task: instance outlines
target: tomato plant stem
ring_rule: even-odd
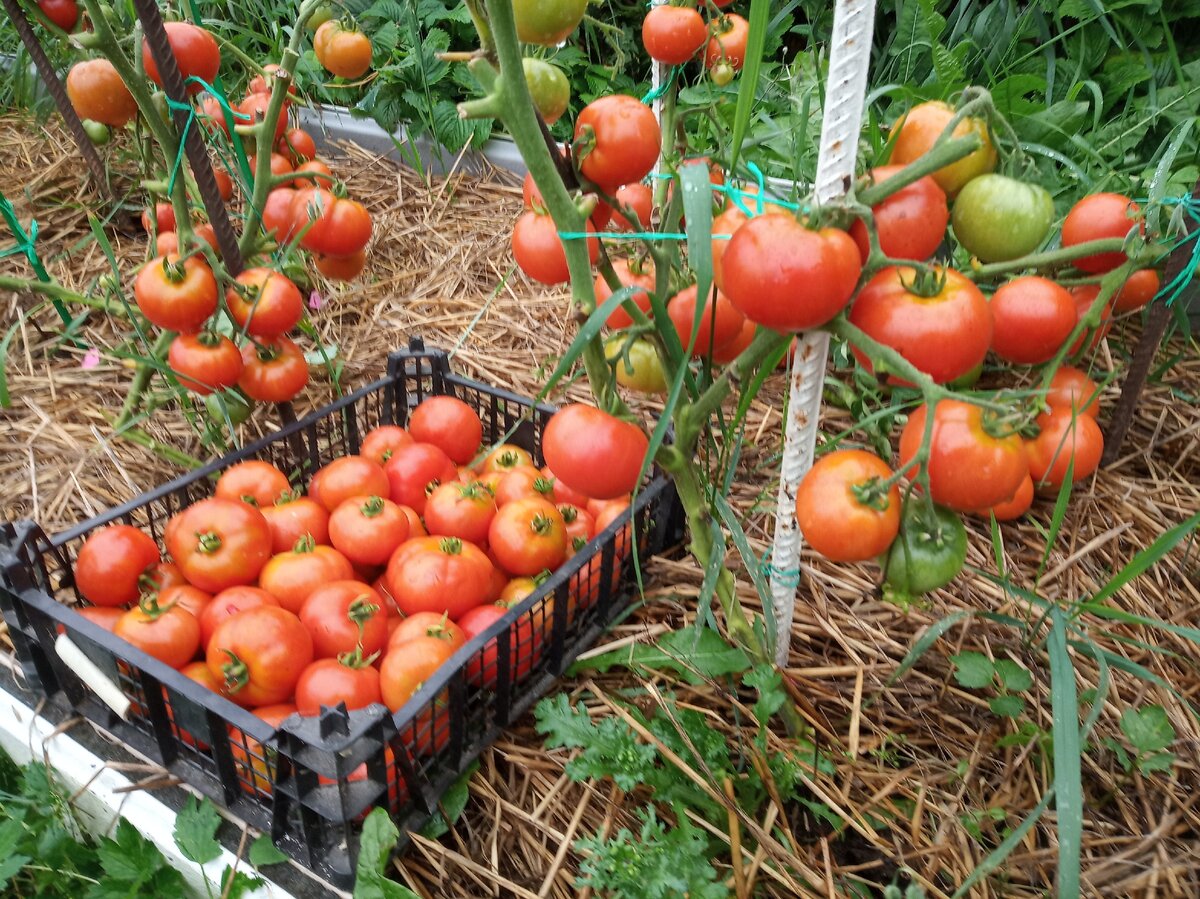
[[[1011,272],[1033,269],[1049,269],[1063,266],[1078,259],[1096,254],[1119,252],[1125,248],[1125,238],[1105,238],[1038,253],[1031,254],[1009,261],[976,266],[965,272],[968,277],[977,280]],[[1140,264],[1150,265],[1159,258],[1159,253],[1153,253],[1144,258],[1140,254],[1135,260]]]
[[[857,200],[864,205],[873,207],[900,190],[924,177],[977,151],[982,145],[980,137],[974,133],[965,136],[941,139],[927,152],[890,177],[865,188],[857,194]]]
[[[28,292],[40,294],[53,298],[84,306],[101,310],[109,314],[126,315],[125,309],[106,300],[83,295],[64,287],[57,283],[6,276],[0,276],[0,289],[15,292]]]
[[[131,420],[140,403],[142,395],[148,386],[157,367],[143,362],[138,368],[132,380],[120,413],[114,423],[114,430],[120,432]],[[157,360],[163,358],[176,334],[170,331],[162,331],[149,351],[149,358]]]

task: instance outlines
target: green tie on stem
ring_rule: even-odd
[[[12,232],[16,242],[14,246],[0,252],[0,258],[19,254],[23,254],[31,265],[38,280],[44,283],[51,283],[52,279],[44,266],[36,249],[36,243],[39,227],[36,219],[31,219],[30,231],[26,232],[20,222],[10,201],[0,191],[0,214]],[[69,327],[72,320],[61,300],[52,296],[51,301],[64,325]],[[81,346],[76,341],[71,340],[77,346]]]

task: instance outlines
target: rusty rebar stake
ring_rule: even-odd
[[[0,0],[36,67],[93,177],[97,186],[105,196],[111,199],[113,195],[108,180],[106,168],[90,139],[66,92],[65,87],[46,54],[24,11],[16,0]]]
[[[1102,466],[1109,466],[1120,457],[1122,445],[1131,423],[1154,360],[1171,318],[1171,309],[1162,301],[1151,305],[1143,332],[1133,354],[1128,373],[1105,437],[1105,446],[1101,462]],[[1161,282],[1169,285],[1192,261],[1192,245],[1189,239],[1171,253]],[[1196,221],[1189,216],[1185,218],[1188,236],[1198,230]],[[1190,284],[1174,301],[1187,303],[1187,294],[1195,288]],[[1200,182],[1196,183],[1192,193],[1192,199],[1200,199]]]
[[[244,266],[237,239],[218,188],[209,154],[198,126],[187,127],[189,114],[178,106],[189,102],[186,85],[170,46],[162,18],[155,0],[133,0],[135,9],[143,27],[146,40],[162,80],[164,91],[173,102],[172,115],[177,130],[180,134],[203,203],[214,231],[225,267],[233,277],[240,274]]]

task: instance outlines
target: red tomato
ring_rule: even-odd
[[[335,459],[317,471],[310,481],[309,496],[319,502],[331,513],[347,500],[353,497],[363,496],[388,495],[389,482],[383,468],[374,462],[360,455],[351,455]]]
[[[140,310],[153,324],[165,330],[195,333],[217,309],[217,284],[213,273],[200,256],[193,256],[182,259],[176,254],[153,258],[137,275],[134,284],[134,296]]]
[[[1124,238],[1135,226],[1144,234],[1144,223],[1139,206],[1126,196],[1114,193],[1100,193],[1086,196],[1077,202],[1068,213],[1063,223],[1061,241],[1064,248],[1070,247],[1090,241],[1108,238]],[[1087,256],[1074,260],[1074,265],[1081,270],[1095,274],[1106,272],[1124,263],[1127,257],[1125,253],[1117,251]]]
[[[641,181],[654,167],[659,158],[661,137],[658,123],[651,108],[634,97],[620,94],[611,94],[599,98],[586,106],[577,117],[574,134],[576,141],[590,141],[590,146],[584,149],[580,163],[580,170],[584,177],[603,188],[605,193],[613,194],[619,187]]]
[[[917,105],[897,121],[894,131],[898,132],[892,143],[891,164],[906,165],[928,152],[949,124],[955,113],[952,107],[942,101],[929,101]],[[937,170],[932,177],[952,199],[966,183],[979,175],[993,171],[996,167],[997,155],[990,139],[986,123],[980,118],[968,117],[958,122],[951,136],[962,137],[977,134],[982,142],[980,148],[967,156]]]
[[[227,337],[208,331],[197,334],[179,334],[173,339],[168,352],[168,363],[183,388],[202,396],[233,386],[237,383],[243,368],[242,356],[236,345]]]
[[[978,406],[955,400],[942,400],[936,405],[928,465],[930,492],[934,502],[957,511],[969,512],[1011,500],[1030,467],[1019,435],[996,429]],[[921,446],[928,408],[922,403],[910,416],[901,434],[899,450],[901,468],[907,468]],[[915,468],[905,472],[910,479],[916,476]]]
[[[211,94],[205,93],[198,98],[196,117],[205,127],[210,134],[223,133],[227,139],[229,135],[228,125],[225,120],[225,112],[219,100]]]
[[[214,167],[213,173],[216,181],[220,197],[227,202],[232,199],[234,192],[234,183],[232,178],[224,168],[218,167]]]
[[[631,215],[624,214],[620,211],[614,211],[612,221],[617,230],[631,232],[648,230],[652,221],[653,199],[653,191],[651,187],[639,181],[619,187],[615,196],[621,209],[627,210]]]
[[[359,454],[383,467],[396,450],[413,442],[413,438],[404,428],[394,425],[381,425],[372,430],[363,438],[360,449]]]
[[[96,606],[112,607],[121,606],[136,600],[142,591],[142,576],[160,561],[159,549],[152,538],[136,528],[126,525],[110,525],[90,534],[79,550],[74,567],[74,579],[76,588],[83,597]]]
[[[236,278],[235,283],[226,293],[226,304],[234,320],[249,334],[256,337],[274,337],[290,330],[298,323],[303,314],[303,301],[296,285],[284,275],[266,268],[257,267],[245,270]]]
[[[65,84],[67,94],[73,107],[81,119],[96,121],[114,128],[122,127],[135,118],[139,112],[137,104],[125,83],[108,59],[98,58],[75,63],[68,73]]]
[[[261,513],[246,503],[214,497],[198,502],[179,513],[166,541],[168,551],[189,582],[202,589],[214,593],[231,586],[253,583],[270,556],[271,540],[270,530]]]
[[[1099,412],[1098,404],[1100,389],[1082,370],[1069,366],[1062,366],[1055,373],[1049,385],[1045,399],[1051,410],[1064,409],[1097,419]]]
[[[583,537],[586,544],[596,533],[594,517],[583,508],[569,503],[558,503],[557,507],[563,519],[569,546],[576,537]]]
[[[395,549],[409,537],[409,519],[397,504],[378,495],[350,497],[334,510],[329,519],[329,532],[331,544],[356,565],[384,565]]]
[[[117,622],[125,615],[127,610],[123,607],[112,607],[82,606],[75,609],[78,614],[108,631],[113,632]],[[65,632],[65,628],[59,627],[59,633]]]
[[[480,467],[481,472],[500,471],[504,472],[520,467],[533,466],[533,458],[530,452],[521,447],[514,444],[498,444],[485,456]]]
[[[567,541],[565,524],[559,510],[550,502],[544,499],[531,497],[508,504],[500,508],[490,526],[488,541],[490,549],[504,569],[513,575],[533,575],[546,569],[554,570],[566,559]]]
[[[1112,329],[1113,300],[1109,299],[1102,311],[1099,326],[1085,331],[1071,346],[1068,351],[1069,356],[1078,353],[1086,341],[1088,349],[1095,350]],[[1080,285],[1070,289],[1070,293],[1074,300],[1077,317],[1077,321],[1084,319],[1099,295],[1099,285]]]
[[[724,289],[729,298],[743,315],[761,325],[782,332],[797,332],[825,324],[844,308],[852,296],[861,271],[857,247],[844,231],[828,228],[812,232],[788,215],[762,215],[744,224],[734,234],[722,258]]]
[[[547,206],[531,174],[527,173],[524,179],[522,192],[524,209],[534,211],[543,214],[547,213]],[[597,201],[594,209],[589,218],[592,226],[591,230],[601,230],[607,225],[613,214],[613,208],[593,194],[587,194],[586,197],[594,197]]]
[[[200,647],[200,626],[195,616],[180,605],[161,606],[153,599],[145,600],[124,614],[116,623],[113,632],[140,650],[174,668],[178,669],[192,660]]]
[[[1072,466],[1072,481],[1076,483],[1089,477],[1098,469],[1103,451],[1103,435],[1095,419],[1087,415],[1076,415],[1069,409],[1059,408],[1038,416],[1039,435],[1025,444],[1028,455],[1029,471],[1037,488],[1058,491],[1066,479],[1068,466]]]
[[[333,75],[351,79],[361,77],[370,68],[372,53],[371,41],[366,34],[354,27],[348,27],[339,19],[328,19],[318,27],[313,39],[314,51],[320,64]]]
[[[211,603],[214,597],[208,593],[188,584],[178,584],[158,591],[158,605],[164,608],[175,605],[191,613],[198,621],[205,608]]]
[[[220,50],[216,40],[210,32],[189,22],[166,22],[164,26],[172,53],[175,58],[182,76],[185,80],[192,76],[211,84],[216,78],[220,63]],[[142,50],[143,66],[147,77],[162,88],[163,83],[148,42],[143,39]],[[188,94],[195,94],[204,89],[202,85],[193,82],[187,84]]]
[[[387,649],[391,651],[401,644],[416,639],[427,637],[437,637],[450,642],[456,650],[464,644],[467,638],[461,627],[444,613],[428,612],[418,612],[400,620],[390,636]]]
[[[553,500],[556,504],[563,503],[571,504],[581,508],[586,508],[589,498],[585,494],[570,487],[555,476],[548,466],[544,466],[541,472],[543,477],[551,482],[553,486]]]
[[[260,586],[276,598],[280,606],[298,614],[306,599],[319,588],[334,581],[353,580],[354,572],[350,560],[334,548],[314,544],[307,538],[301,538],[291,550],[274,555],[263,568],[259,578]]]
[[[711,226],[713,279],[718,288],[724,290],[723,258],[732,236],[750,218],[735,205],[731,205],[714,218]],[[729,239],[724,239],[719,235],[729,235]]]
[[[186,580],[178,567],[172,562],[160,561],[146,568],[140,579],[141,592],[160,592],[174,586],[186,584]]]
[[[307,174],[312,176],[292,179],[300,186],[313,185],[329,188],[334,184],[335,179],[332,171],[326,163],[314,159],[300,164],[295,170],[298,175]],[[354,219],[356,223],[361,224],[360,219]],[[363,253],[362,247],[356,252]],[[338,258],[343,258],[339,254]]]
[[[559,237],[557,227],[549,215],[526,211],[515,223],[512,238],[512,248],[514,259],[525,274],[540,283],[552,285],[566,282],[570,277],[563,242]],[[594,263],[598,257],[599,245],[595,237],[588,236],[587,245],[590,261]]]
[[[509,664],[512,678],[519,681],[527,677],[541,658],[548,624],[551,619],[552,604],[548,601],[546,606],[520,616],[509,625]],[[493,637],[482,650],[471,657],[466,666],[467,683],[488,688],[494,686],[498,673],[498,637]],[[506,616],[514,603],[498,603],[479,606],[462,617],[460,624],[468,640],[474,639]]]
[[[571,404],[558,411],[545,427],[542,448],[547,465],[556,476],[572,488],[596,499],[610,499],[630,492],[637,486],[639,474],[648,449],[648,439],[643,431],[635,425],[616,418],[594,407],[581,404]]]
[[[474,545],[455,538],[439,538],[435,546],[419,549],[406,555],[398,565],[389,562],[388,581],[397,606],[403,614],[410,615],[423,611],[448,614],[454,620],[469,609],[479,605],[486,599],[492,566],[486,555]]]
[[[450,641],[438,636],[426,636],[407,641],[398,649],[386,654],[380,668],[381,690],[384,702],[392,712],[399,711],[420,688],[456,651],[457,647]]]
[[[642,26],[642,40],[648,55],[656,61],[670,65],[683,64],[695,56],[707,37],[707,29],[703,18],[695,8],[663,5],[651,7],[644,18]]]
[[[220,624],[207,645],[206,658],[209,669],[233,701],[246,706],[261,706],[281,703],[290,699],[300,675],[313,659],[313,640],[297,616],[280,607],[264,606],[246,610]]]
[[[606,502],[596,507],[589,506],[588,510],[594,517],[593,536],[598,536],[602,533],[612,524],[625,516],[630,505],[629,498],[618,498]],[[630,524],[626,524],[615,533],[615,552],[618,560],[623,559],[630,551],[632,544],[632,533]]]
[[[251,399],[261,402],[286,403],[296,396],[308,382],[308,366],[300,349],[286,336],[262,339],[258,345],[249,342],[242,348],[243,370],[238,385]]]
[[[261,507],[261,511],[268,523],[272,536],[272,553],[289,552],[302,537],[308,536],[318,545],[328,543],[328,511],[312,498],[288,495],[277,501],[274,505]]]
[[[655,283],[654,267],[652,261],[634,262],[624,259],[619,259],[612,262],[612,267],[617,278],[621,285],[641,288],[630,297],[630,301],[652,318],[650,293],[654,291]],[[606,328],[615,329],[629,327],[634,321],[622,307],[618,307],[606,319]],[[602,274],[597,274],[594,284],[597,306],[601,305],[611,297],[613,291]]]
[[[218,479],[215,490],[215,496],[225,499],[244,502],[256,507],[263,508],[273,505],[292,490],[286,475],[269,462],[251,459],[238,463],[225,470]]]
[[[721,291],[716,291],[715,303],[706,295],[691,354],[695,358],[704,358],[714,351],[723,347],[739,337],[746,319]],[[697,300],[697,285],[693,285],[678,292],[668,303],[667,312],[686,351],[689,344],[695,323]]]
[[[298,164],[312,160],[316,155],[316,146],[313,137],[302,128],[292,128],[277,143],[277,151],[289,158],[293,164]]]
[[[295,688],[296,709],[303,716],[317,716],[322,707],[333,708],[343,702],[347,710],[359,709],[382,702],[379,672],[369,664],[359,664],[332,658],[322,658],[311,663],[301,674]]]
[[[705,51],[705,66],[711,70],[722,62],[736,71],[742,70],[746,56],[749,33],[749,22],[744,18],[735,14],[727,14],[712,24],[713,36],[709,39]]]
[[[273,791],[273,784],[277,771],[274,748],[263,744],[249,736],[239,729],[229,726],[228,730],[231,750],[238,772],[238,780],[243,790],[256,798],[261,796],[270,797]],[[292,703],[281,703],[252,709],[253,714],[269,724],[273,728],[278,729],[285,720],[298,712]]]
[[[451,459],[438,447],[425,443],[413,443],[398,448],[383,468],[391,489],[386,491],[393,502],[410,507],[419,515],[423,514],[429,493],[440,484],[454,482],[457,478],[457,469]]]
[[[235,586],[223,590],[214,596],[211,601],[204,605],[198,617],[201,630],[201,646],[206,649],[218,626],[226,620],[248,609],[266,606],[278,607],[279,603],[275,597],[260,588],[251,586]]]
[[[939,383],[946,383],[964,375],[984,360],[992,337],[992,317],[986,298],[965,276],[952,269],[939,269],[939,278],[945,279],[925,290],[914,270],[906,267],[890,267],[878,273],[863,287],[850,311],[849,320],[874,339],[896,350],[908,361]],[[868,371],[873,370],[870,361],[856,350],[860,362]]]
[[[280,242],[289,241],[294,233],[294,226],[291,212],[296,193],[294,189],[286,186],[272,189],[268,194],[261,215],[262,227],[267,236]]]
[[[1158,273],[1152,269],[1141,269],[1131,275],[1117,293],[1113,307],[1114,313],[1123,313],[1140,309],[1149,303],[1159,291],[1160,281]]]
[[[325,188],[301,188],[293,200],[293,226],[298,233],[307,227],[300,239],[300,245],[310,251],[331,256],[351,256],[366,247],[372,232],[371,216],[362,204],[350,199],[337,197]]]
[[[452,396],[433,396],[425,399],[412,411],[408,423],[408,431],[414,441],[433,445],[439,448],[454,462],[460,464],[468,463],[475,457],[482,439],[482,424],[476,411],[466,403]]]
[[[508,472],[501,478],[493,491],[497,508],[524,498],[537,497],[553,501],[553,481],[544,478],[538,469],[531,467],[522,467]]]
[[[162,233],[176,231],[177,223],[173,204],[169,202],[157,202],[152,209],[148,208],[143,211],[141,217],[141,225],[148,234],[155,232]]]
[[[301,607],[299,617],[312,637],[315,658],[333,658],[361,647],[362,656],[368,656],[383,649],[387,639],[385,603],[376,591],[366,584],[353,580],[340,580],[327,583],[311,592]]]
[[[271,153],[269,157],[269,173],[273,178],[293,173],[294,169],[291,163],[286,156],[278,153]],[[247,157],[248,166],[253,176],[257,176],[257,158],[253,154]]]
[[[714,364],[729,364],[735,361],[752,343],[757,333],[757,325],[749,320],[744,320],[742,329],[736,337],[728,343],[714,349],[711,359]]]
[[[894,193],[872,209],[881,249],[890,258],[924,261],[934,254],[944,238],[949,221],[949,210],[945,193],[932,177],[926,176]],[[859,249],[861,261],[865,264],[869,254],[869,242],[866,228],[861,220],[855,220],[849,232]],[[877,167],[869,175],[876,184],[885,181],[904,167],[898,165]]]
[[[239,103],[233,106],[235,113],[235,124],[246,126],[251,126],[264,120],[270,104],[270,95],[259,93],[250,93]],[[287,110],[290,104],[286,101],[277,121],[275,131],[272,137],[272,143],[277,142],[287,130],[288,124]]]
[[[796,513],[798,525],[806,541],[817,551],[832,561],[843,562],[866,561],[885,552],[899,533],[901,500],[898,484],[893,484],[885,491],[879,488],[893,473],[886,463],[877,456],[867,451],[850,449],[835,451],[824,456],[804,475],[796,494]]]
[[[248,81],[247,94],[269,94],[273,91],[276,77],[282,70],[280,66],[274,63],[263,66],[262,74],[257,74]],[[296,86],[293,82],[288,88],[288,92],[293,96],[298,96],[299,92]],[[297,132],[302,129],[293,129]]]
[[[1001,359],[1015,364],[1036,365],[1051,360],[1076,326],[1077,316],[1074,299],[1066,289],[1048,279],[1036,276],[1027,276],[1017,278],[1001,286],[992,297],[990,304],[993,322],[992,349]]]
[[[1028,512],[1031,507],[1034,496],[1034,488],[1032,476],[1027,474],[1012,499],[976,513],[982,517],[987,518],[994,516],[997,521],[1010,521],[1021,517]]]
[[[442,536],[457,537],[478,545],[486,541],[490,524],[497,511],[497,501],[487,489],[476,483],[446,483],[440,485],[429,494],[424,510],[425,523],[431,534]]]
[[[314,266],[321,275],[330,280],[347,282],[356,278],[363,271],[366,261],[366,250],[361,250],[356,253],[346,257],[318,255],[313,257]]]
[[[60,29],[67,32],[72,32],[78,23],[79,15],[78,4],[73,0],[38,0],[38,7],[43,14]]]

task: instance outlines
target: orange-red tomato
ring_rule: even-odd
[[[375,590],[365,583],[348,579],[328,582],[311,592],[304,601],[299,612],[299,618],[312,638],[314,658],[333,658],[361,647],[362,655],[367,656],[383,649],[387,640],[386,611],[384,601]]]
[[[134,646],[177,670],[192,660],[200,647],[200,627],[195,615],[180,605],[160,606],[155,601],[144,601],[125,613],[114,626],[113,632]]]
[[[907,165],[928,152],[956,114],[953,108],[941,101],[929,101],[916,106],[898,120],[893,129],[898,132],[893,142],[890,163],[894,165]],[[934,172],[932,177],[951,199],[966,183],[977,176],[994,170],[997,163],[997,154],[991,142],[985,122],[980,118],[968,117],[961,120],[954,128],[952,137],[964,137],[974,133],[980,137],[981,147],[967,156]]]
[[[533,575],[547,569],[554,570],[566,559],[567,546],[566,527],[561,514],[553,503],[541,498],[531,497],[507,504],[500,508],[490,525],[488,541],[490,549],[505,570],[514,575]]]
[[[309,596],[319,588],[336,581],[353,580],[354,572],[350,560],[337,550],[328,546],[314,544],[306,538],[300,538],[292,549],[273,555],[261,571],[259,578],[260,587],[276,598],[280,606],[298,614]]]
[[[668,315],[675,327],[685,351],[692,337],[692,331],[696,331],[695,341],[692,345],[692,357],[703,358],[730,343],[741,335],[746,319],[725,294],[718,290],[714,300],[706,296],[703,302],[699,323],[696,323],[697,285],[691,285],[672,297],[667,306]]]
[[[197,502],[178,514],[166,536],[167,550],[190,583],[209,592],[216,592],[231,586],[253,583],[270,556],[271,534],[265,519],[257,509],[243,502],[214,497]]]
[[[1093,240],[1123,238],[1135,227],[1144,232],[1144,220],[1139,206],[1128,197],[1114,193],[1099,193],[1085,196],[1072,207],[1063,222],[1061,240],[1064,249]],[[1125,252],[1115,251],[1087,256],[1074,260],[1073,264],[1083,271],[1095,274],[1106,272],[1122,264],[1127,258]]]
[[[1159,291],[1160,281],[1158,273],[1152,269],[1141,269],[1131,275],[1117,293],[1113,307],[1114,313],[1123,313],[1140,309],[1150,302]]]
[[[134,283],[134,297],[141,312],[154,324],[162,329],[194,334],[217,309],[217,283],[212,271],[200,256],[182,258],[173,254],[153,259],[137,274]]]
[[[259,508],[267,521],[272,535],[272,552],[277,554],[291,550],[300,538],[308,536],[318,545],[328,543],[328,511],[311,497],[288,495],[281,498],[273,505]]]
[[[220,49],[216,40],[210,32],[192,23],[180,21],[164,23],[172,54],[175,58],[181,75],[185,80],[194,77],[210,84],[216,79],[220,63]],[[162,80],[148,41],[144,39],[142,46],[142,60],[146,75],[161,88]],[[190,82],[186,86],[189,94],[195,94],[206,88],[199,83]]]
[[[1034,488],[1032,476],[1028,473],[1011,499],[976,513],[983,517],[994,516],[997,521],[1010,521],[1019,518],[1028,512],[1032,505],[1034,494]]]
[[[680,65],[693,58],[705,42],[707,31],[703,17],[695,8],[663,5],[650,7],[642,23],[642,40],[648,55],[656,61],[670,65]]]
[[[347,710],[360,709],[382,701],[379,680],[379,672],[369,664],[332,658],[323,658],[312,662],[301,674],[294,689],[297,709],[302,716],[318,715],[322,707],[334,707],[343,702]]]
[[[349,498],[360,496],[388,496],[389,485],[387,476],[378,464],[360,455],[350,455],[335,459],[317,471],[310,481],[309,496],[320,503],[331,513]]]
[[[389,562],[388,582],[397,606],[404,615],[425,611],[446,614],[453,619],[485,601],[491,576],[492,563],[477,546],[456,538],[437,538],[434,546],[423,545],[405,555],[399,563]]]
[[[653,192],[650,186],[639,181],[621,186],[616,192],[615,197],[621,207],[630,211],[634,218],[625,215],[614,209],[612,220],[618,231],[646,231],[651,223],[653,204]]]
[[[198,617],[201,630],[201,646],[206,650],[209,643],[218,626],[228,619],[248,609],[266,606],[279,607],[279,602],[275,597],[261,588],[250,586],[234,586],[221,591],[214,596],[211,601],[204,605]]]
[[[815,550],[831,560],[841,562],[863,561],[881,555],[892,543],[899,531],[901,502],[898,484],[893,484],[885,491],[879,486],[893,474],[887,463],[868,451],[850,449],[834,451],[818,460],[803,478],[796,493],[797,522],[805,539]]]
[[[1062,366],[1055,373],[1049,385],[1045,399],[1052,410],[1062,408],[1097,419],[1099,414],[1098,404],[1100,389],[1082,370],[1069,366]]]
[[[286,476],[277,467],[266,461],[251,459],[236,464],[225,470],[219,478],[214,491],[215,496],[230,500],[241,501],[260,508],[272,506],[291,490],[291,486]]]
[[[318,272],[329,280],[338,281],[350,281],[356,278],[364,269],[367,257],[365,249],[348,256],[329,256],[317,254],[313,259],[314,265]]]
[[[570,487],[592,498],[609,499],[630,493],[636,487],[649,444],[645,433],[636,425],[584,404],[569,404],[554,414],[544,431],[542,448],[547,467]]]
[[[634,97],[621,94],[609,94],[592,101],[578,114],[574,132],[576,140],[589,140],[589,146],[579,163],[581,173],[590,181],[604,189],[605,193],[612,194],[622,186],[641,181],[653,169],[659,158],[661,143],[661,135],[658,123],[651,108]]]
[[[652,318],[650,294],[655,290],[655,276],[653,262],[648,259],[642,262],[632,262],[626,259],[618,259],[612,262],[613,271],[621,285],[640,288],[628,299],[644,312]],[[619,329],[632,326],[633,320],[623,307],[618,306],[606,319],[606,328]],[[613,292],[603,274],[598,274],[594,282],[597,305],[601,305],[609,299]]]
[[[945,193],[932,177],[926,176],[906,186],[872,208],[881,250],[890,258],[923,261],[934,255],[945,236],[950,216]],[[865,223],[856,219],[849,232],[859,249],[860,257],[865,264],[869,254],[869,242]],[[875,183],[883,182],[901,170],[902,166],[884,166],[873,168],[869,175]]]
[[[1069,409],[1059,408],[1038,416],[1037,423],[1041,430],[1036,438],[1026,441],[1029,469],[1037,489],[1058,490],[1066,480],[1069,466],[1073,482],[1078,482],[1092,475],[1098,469],[1103,450],[1103,435],[1096,420],[1087,415],[1077,415]]]
[[[277,143],[278,151],[288,157],[291,162],[296,165],[312,160],[316,155],[316,147],[314,139],[308,132],[301,128],[292,128]]]
[[[722,63],[737,71],[741,70],[745,62],[749,32],[749,24],[746,19],[736,14],[727,14],[715,22],[712,28],[713,33],[706,46],[705,53],[705,67],[712,69]]]
[[[1007,282],[996,291],[989,303],[993,320],[992,351],[1003,360],[1017,364],[1036,366],[1053,358],[1077,324],[1077,314],[1074,300],[1069,291],[1049,279],[1037,276],[1023,276]]]
[[[431,492],[425,505],[424,518],[430,533],[435,535],[455,537],[480,545],[486,541],[490,524],[497,511],[496,498],[484,487],[476,483],[444,483]]]
[[[419,515],[423,513],[429,494],[439,485],[457,480],[457,468],[443,450],[431,444],[414,442],[396,449],[384,468],[385,476],[390,486],[385,492],[393,502],[412,509]]]
[[[431,444],[442,450],[454,463],[463,464],[470,462],[478,452],[482,436],[482,423],[477,412],[465,402],[453,396],[431,396],[422,401],[411,413],[407,425],[410,436],[417,442]]]
[[[221,623],[216,629],[207,645],[206,660],[210,670],[232,700],[244,706],[261,706],[282,703],[291,698],[300,675],[313,659],[313,640],[297,615],[276,606],[263,606],[245,610]]]
[[[564,283],[570,278],[563,241],[559,236],[557,226],[549,215],[530,211],[521,215],[514,226],[512,237],[512,250],[514,259],[524,273],[538,282],[549,285]],[[599,242],[589,231],[586,243],[590,261],[594,263],[599,253]]]
[[[343,78],[353,79],[362,76],[370,68],[372,53],[372,45],[366,34],[358,30],[345,27],[340,19],[330,19],[318,27],[313,39],[314,49],[319,63],[330,73]]]
[[[74,568],[75,586],[79,593],[93,605],[107,607],[121,606],[136,600],[141,592],[143,575],[161,560],[158,547],[149,535],[129,525],[110,525],[92,533],[85,541],[78,552]]]
[[[138,106],[128,88],[108,59],[98,58],[75,63],[68,73],[65,86],[71,104],[81,119],[93,120],[116,128],[122,127],[138,115]]]
[[[409,519],[397,504],[379,495],[350,497],[332,512],[329,522],[330,540],[334,547],[342,552],[353,564],[363,566],[376,566],[385,564],[395,549],[409,537]]]
[[[363,439],[358,454],[382,466],[388,461],[396,450],[413,442],[413,438],[404,428],[394,425],[380,425],[367,434]]]

